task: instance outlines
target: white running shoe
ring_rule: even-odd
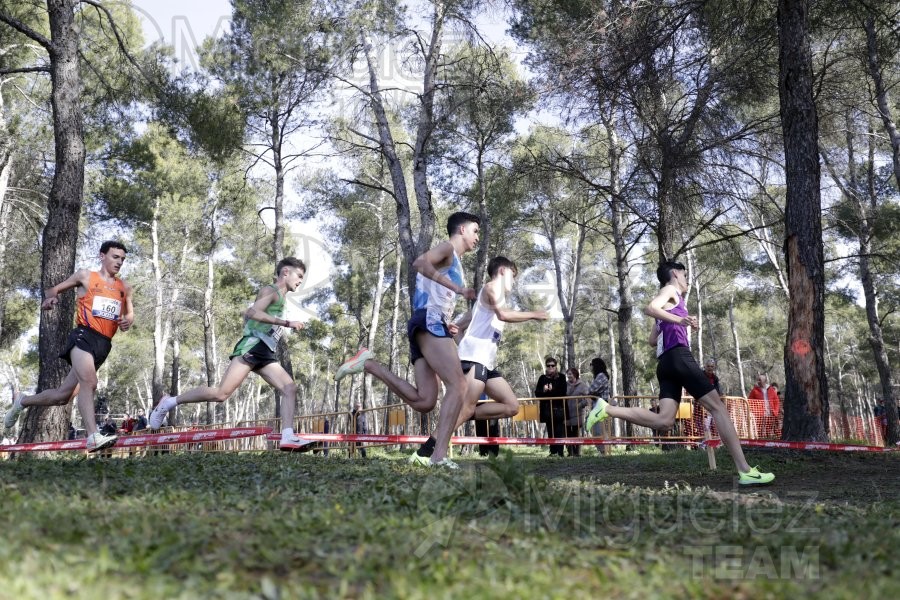
[[[97,432],[87,437],[86,447],[88,452],[95,452],[115,445],[117,439],[117,435],[107,435]]]
[[[355,356],[344,362],[338,369],[335,375],[335,381],[338,382],[346,376],[361,373],[364,369],[364,365],[367,360],[374,358],[374,354],[365,347],[361,347]]]
[[[304,452],[310,450],[315,443],[314,441],[297,435],[293,435],[289,436],[282,436],[281,440],[279,444],[279,449],[285,451],[295,451]]]
[[[171,402],[173,398],[168,395],[164,395],[158,404],[150,413],[148,421],[148,427],[152,430],[160,429],[167,414],[172,407]]]
[[[10,408],[5,415],[4,424],[6,429],[11,429],[15,427],[19,416],[24,409],[22,405],[22,400],[25,396],[24,392],[16,395],[16,396]]]

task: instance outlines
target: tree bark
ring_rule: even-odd
[[[42,238],[42,262],[41,285],[44,290],[59,283],[73,273],[84,184],[85,153],[78,50],[78,35],[75,20],[76,0],[47,0],[51,36],[49,48],[55,155],[55,169],[48,201],[48,215]],[[64,347],[71,326],[75,305],[75,294],[61,294],[56,310],[41,312],[39,331],[39,361],[38,391],[55,388],[62,382],[70,366],[57,356]],[[68,407],[34,407],[28,411],[20,437],[21,443],[63,439],[68,425]]]
[[[788,274],[789,296],[788,329],[784,354],[786,382],[785,388],[783,437],[787,440],[826,440],[828,428],[828,388],[824,365],[824,257],[821,222],[820,167],[818,156],[818,124],[813,92],[813,79],[808,24],[809,0],[778,0],[780,114],[784,139],[786,180],[785,239],[784,249]]]

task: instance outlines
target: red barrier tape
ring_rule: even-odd
[[[119,437],[114,448],[128,448],[161,445],[219,441],[266,435],[273,430],[269,427],[249,427],[211,430],[124,436]],[[21,444],[0,446],[0,452],[21,452],[86,450],[86,439],[79,440]]]
[[[892,452],[897,449],[875,446],[842,444],[807,442],[793,442],[772,440],[742,439],[740,445],[749,447],[774,448],[800,450],[817,450],[847,452]],[[721,440],[717,439],[708,441],[706,444],[712,447],[717,447],[722,444]]]
[[[522,445],[655,445],[655,444],[717,447],[723,444],[720,439],[715,439],[704,442],[700,440],[673,440],[644,438],[640,439],[563,438],[522,438],[458,436],[452,438],[453,444],[459,445],[482,444]],[[793,442],[741,439],[741,445],[750,447],[779,448],[801,450],[817,450],[855,452],[891,452],[895,449],[872,446],[803,442]],[[422,443],[428,438],[424,436],[396,435],[335,434],[300,433],[298,435],[311,440],[325,442],[361,442],[391,444],[411,444]],[[268,439],[274,441],[280,440],[280,434],[269,434]]]
[[[559,444],[588,445],[645,445],[649,444],[698,445],[698,441],[684,440],[661,440],[645,439],[613,440],[597,438],[519,438],[497,437],[453,436],[452,443],[456,445],[487,444],[520,445],[538,445]],[[426,442],[427,436],[417,435],[390,435],[297,433],[301,437],[315,441],[328,442],[358,442],[400,444],[412,444]],[[269,434],[268,439],[273,442],[280,440],[280,434]]]

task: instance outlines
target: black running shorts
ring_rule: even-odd
[[[82,326],[78,326],[68,335],[66,349],[58,356],[71,364],[71,360],[70,355],[73,349],[77,348],[88,353],[93,357],[95,370],[100,368],[107,358],[111,350],[111,339],[87,327]]]
[[[461,361],[461,367],[464,374],[468,373],[470,369],[475,368],[475,379],[485,383],[490,379],[503,377],[502,375],[498,370],[494,369],[489,370],[482,364],[469,361]]]
[[[670,398],[680,402],[683,388],[692,396],[697,399],[715,389],[692,355],[689,348],[684,346],[677,346],[667,351],[659,357],[656,371],[660,387],[659,398]]]
[[[244,337],[236,345],[229,358],[240,358],[249,365],[251,366],[252,371],[256,372],[270,364],[278,362],[278,359],[274,351],[269,348],[265,343],[257,338],[257,343],[253,344],[249,350],[245,349],[248,341],[255,338]],[[240,350],[246,350],[243,355]]]

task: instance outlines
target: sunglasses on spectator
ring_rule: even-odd
[[[554,363],[549,363],[551,364],[546,364],[546,368],[555,368],[558,366]]]

